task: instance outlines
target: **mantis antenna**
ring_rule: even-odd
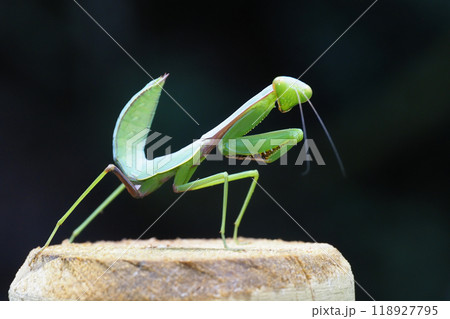
[[[341,172],[344,177],[346,177],[346,172],[342,162],[341,158],[333,141],[330,134],[327,129],[323,121],[316,110],[312,103],[308,98],[307,101],[311,107],[323,129],[330,143],[336,158],[340,167]],[[307,146],[307,143],[306,132],[304,124],[303,113],[300,105],[301,114],[302,118],[302,125],[303,125],[305,145]],[[308,167],[303,175],[307,173],[309,169],[309,165]]]
[[[308,142],[306,128],[305,122],[303,114],[303,111],[300,98],[298,94],[298,92],[296,92],[298,100],[301,117],[304,140],[305,154],[306,156],[306,152],[308,149]],[[308,174],[310,169],[310,161],[306,161],[306,168],[304,172],[303,171],[302,176],[304,176]]]

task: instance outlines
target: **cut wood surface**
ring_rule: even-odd
[[[71,244],[64,242],[60,245],[50,246],[34,259],[39,248],[33,249],[20,269],[11,285],[9,292],[9,300],[354,300],[354,281],[350,266],[337,249],[328,244],[259,239],[241,238],[245,245],[232,245],[230,250],[224,250],[220,239],[192,239],[158,240],[153,238],[148,240],[125,240],[118,242],[103,241],[94,243]]]

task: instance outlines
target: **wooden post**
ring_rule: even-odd
[[[153,238],[148,240],[70,244],[68,242],[48,247],[30,264],[39,249],[33,249],[20,269],[11,285],[9,292],[9,300],[354,300],[354,281],[350,266],[338,250],[328,244],[309,243],[259,239],[239,238],[246,245],[233,245],[231,250],[224,250],[221,240],[199,239],[158,240]]]

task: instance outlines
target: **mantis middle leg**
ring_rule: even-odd
[[[220,232],[225,248],[228,248],[225,237],[225,230],[226,214],[228,195],[228,182],[234,181],[246,178],[252,178],[252,182],[240,212],[235,222],[233,238],[237,244],[237,236],[238,228],[255,188],[259,177],[259,174],[257,170],[251,170],[229,175],[227,172],[218,173],[214,175],[191,182],[180,184],[174,184],[174,192],[182,192],[196,190],[221,184],[224,184],[222,218]]]

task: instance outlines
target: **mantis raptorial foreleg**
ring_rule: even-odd
[[[228,249],[225,238],[225,230],[226,214],[228,195],[228,182],[234,181],[246,178],[252,178],[252,183],[246,197],[240,212],[235,222],[235,225],[233,239],[237,244],[237,236],[238,228],[252,195],[259,177],[259,174],[257,170],[251,170],[229,175],[227,172],[219,173],[205,178],[179,185],[174,185],[174,192],[180,192],[196,190],[222,184],[224,184],[223,199],[222,219],[220,231],[223,242],[225,247]]]

